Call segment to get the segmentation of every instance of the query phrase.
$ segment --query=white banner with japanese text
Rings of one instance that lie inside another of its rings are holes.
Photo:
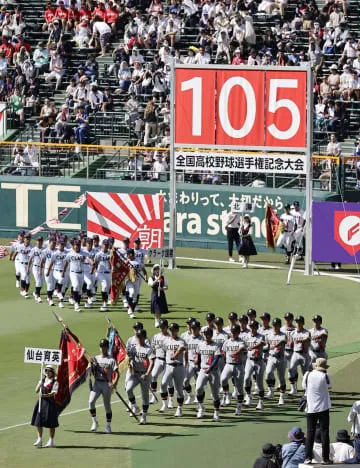
[[[43,364],[60,365],[62,356],[61,350],[57,349],[37,348],[33,348],[25,347],[24,356],[24,362],[27,363]]]
[[[242,154],[230,152],[204,152],[182,151],[175,151],[175,166],[177,170],[192,170],[206,172],[206,171],[229,172],[274,173],[297,174],[305,174],[307,167],[306,155],[302,154],[291,155],[287,154]]]

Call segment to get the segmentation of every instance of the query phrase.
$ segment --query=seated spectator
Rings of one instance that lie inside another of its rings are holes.
[[[172,48],[173,47],[174,47],[177,42],[179,42],[180,38],[180,31],[179,29],[172,19],[170,19],[166,27],[165,32],[165,38]]]
[[[93,21],[94,22],[98,20],[106,23],[107,16],[105,6],[103,1],[99,1],[94,9],[92,13]]]
[[[80,49],[86,48],[89,46],[91,31],[89,26],[89,22],[86,16],[83,16],[78,24],[76,24],[75,30],[75,34],[74,39]]]
[[[137,180],[142,179],[142,172],[143,168],[142,159],[140,155],[132,154],[129,156],[128,165],[128,169],[131,180],[136,178]]]
[[[8,61],[8,60],[5,56],[5,52],[4,50],[0,50],[0,77],[3,78],[7,75]]]
[[[255,66],[260,65],[261,65],[261,61],[260,58],[257,53],[256,49],[252,49],[248,58],[247,65]]]
[[[75,121],[78,125],[75,130],[75,139],[76,143],[81,144],[85,144],[87,139],[88,132],[89,126],[88,114],[85,112],[85,108],[81,105],[78,109],[75,119]]]
[[[97,85],[96,83],[92,83],[90,89],[89,100],[90,106],[93,112],[95,113],[101,110],[103,105],[104,100],[104,96],[102,91],[99,90]]]
[[[201,179],[201,184],[207,184],[220,185],[221,183],[221,178],[220,174],[216,174],[212,169],[212,171],[208,171],[208,173],[204,174]]]
[[[232,64],[235,65],[241,65],[245,64],[245,60],[241,55],[241,51],[238,47],[234,52],[234,55],[232,60]],[[270,54],[271,56],[271,53]]]
[[[99,72],[98,70],[99,70],[98,64],[96,60],[96,56],[93,54],[88,55],[88,59],[85,63],[84,70],[85,75],[89,78],[90,81],[94,81],[97,80]]]
[[[322,171],[320,176],[318,177],[321,182],[321,190],[328,190],[330,187],[329,182],[331,177],[332,165],[332,159],[325,159],[322,165]],[[341,145],[337,142],[335,133],[330,136],[330,140],[327,146],[327,156],[334,156],[339,157],[341,154]]]
[[[164,105],[161,108],[159,112],[159,116],[163,119],[162,120],[160,124],[160,128],[161,130],[165,129],[166,130],[169,128],[170,124],[171,111],[170,106],[170,101],[168,100],[166,100]]]
[[[88,114],[89,108],[89,99],[90,89],[88,83],[88,78],[84,76],[85,77],[82,77],[75,91],[73,98],[74,106],[74,110],[75,110],[81,105],[85,110]]]
[[[188,49],[188,54],[184,59],[184,64],[195,64],[196,62],[196,55],[195,55],[198,51],[197,47],[191,46]]]
[[[299,464],[304,462],[306,457],[304,440],[305,436],[303,432],[300,427],[296,426],[288,433],[288,437],[291,443],[284,444],[282,448],[282,455],[283,463],[282,468],[298,468]]]
[[[111,91],[111,88],[107,87],[105,89],[103,97],[102,112],[106,113],[107,112],[112,112],[113,110],[114,102]]]
[[[344,463],[345,460],[355,457],[355,453],[353,445],[351,444],[350,437],[347,430],[343,429],[337,431],[336,436],[336,443],[330,443],[330,459],[335,463]]]
[[[13,46],[9,40],[8,37],[4,36],[1,39],[1,43],[0,50],[4,51],[5,56],[8,60],[10,64],[15,50]]]
[[[57,48],[50,59],[50,68],[49,66],[50,73],[46,74],[45,78],[46,82],[50,84],[52,80],[56,80],[55,90],[58,90],[61,84],[62,78],[64,74],[64,69],[63,60]]]
[[[257,458],[254,463],[253,468],[277,468],[277,467],[274,462],[274,458],[276,450],[275,446],[271,444],[265,444],[262,448],[262,452],[261,457]]]
[[[329,84],[328,83],[328,78],[326,77],[324,77],[322,82],[320,85],[319,89],[320,95],[323,99],[326,98],[332,94],[332,90]]]
[[[75,78],[71,78],[69,84],[66,89],[66,99],[65,103],[69,106],[67,107],[73,107],[74,101],[73,102],[75,92],[77,88]]]
[[[210,54],[206,52],[205,51],[204,47],[201,47],[200,46],[199,51],[195,56],[195,58],[194,63],[197,64],[202,65],[209,64],[211,60]]]
[[[50,100],[51,99],[46,98],[44,101],[44,104],[41,109],[40,114],[40,118],[47,117],[53,122],[55,119],[57,112],[57,111],[54,105]]]
[[[24,47],[26,51],[30,53],[32,48],[30,44],[24,40],[24,36],[22,35],[20,35],[17,37],[18,41],[15,47],[15,52],[20,52],[18,51],[22,48],[20,47]]]
[[[218,61],[218,57],[223,54],[226,56],[227,62],[225,63],[231,63],[229,39],[228,34],[226,30],[223,30],[219,32],[219,33],[216,40],[217,44],[216,61]]]
[[[60,40],[63,33],[63,31],[62,22],[58,19],[54,19],[52,23],[49,25],[49,29],[50,35],[49,34],[48,44],[58,44]]]
[[[148,9],[148,13],[155,16],[159,13],[163,13],[163,6],[160,0],[152,0]]]
[[[134,46],[132,50],[132,52],[129,59],[129,65],[132,66],[137,62],[141,64],[145,63],[144,62],[144,58],[139,51],[138,47],[136,46]]]
[[[60,139],[64,133],[64,129],[67,123],[69,122],[70,118],[69,110],[68,106],[65,104],[63,104],[61,110],[56,117],[55,129],[58,139]]]
[[[20,120],[20,124],[23,125],[24,123],[24,116],[25,98],[23,94],[20,90],[19,88],[15,88],[13,93],[10,98],[9,102],[11,110],[14,114],[18,115]]]
[[[346,64],[346,65],[343,66],[343,72],[340,76],[339,92],[343,100],[349,100],[352,92],[353,76],[350,70],[350,66]]]
[[[125,103],[125,109],[127,112],[127,119],[131,121],[129,122],[134,122],[139,119],[139,104],[136,99],[136,94],[131,92],[129,100]]]
[[[317,130],[323,130],[325,127],[325,111],[327,99],[323,100],[321,96],[321,94],[317,99],[314,110],[314,125]]]
[[[46,4],[46,9],[44,13],[45,23],[43,23],[42,30],[43,31],[45,32],[46,31],[49,29],[49,25],[52,24],[52,23],[55,18],[56,9],[52,4],[51,2],[50,2]]]
[[[39,42],[33,54],[33,58],[35,70],[35,76],[39,78],[39,75],[43,74],[48,71],[49,63],[50,58],[48,50],[45,46],[44,42],[40,41],[42,42]]]
[[[81,17],[80,13],[76,5],[76,0],[72,0],[68,9],[67,20],[66,24],[65,31],[70,32],[74,31],[76,25],[79,21]]]

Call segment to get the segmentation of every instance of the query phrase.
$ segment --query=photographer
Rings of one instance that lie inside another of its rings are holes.
[[[256,459],[254,463],[253,468],[281,468],[282,463],[280,458],[279,460],[277,455],[279,450],[278,449],[279,446],[275,446],[270,443],[268,443],[262,446],[262,453],[260,457]]]

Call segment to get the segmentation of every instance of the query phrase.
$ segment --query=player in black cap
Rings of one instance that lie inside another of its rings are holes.
[[[312,320],[314,325],[309,331],[311,335],[310,350],[310,356],[312,365],[316,360],[318,358],[323,358],[327,359],[326,347],[328,336],[328,330],[322,327],[322,317],[319,315],[315,315]]]
[[[207,323],[207,324],[202,327],[201,329],[201,333],[208,327],[213,329],[214,330],[215,330],[215,326],[214,322],[215,318],[215,314],[211,312],[210,312],[208,313],[207,313],[205,318]]]
[[[125,289],[126,296],[128,307],[128,314],[130,318],[135,318],[135,311],[139,294],[140,282],[140,267],[139,263],[135,259],[135,254],[133,249],[129,248],[126,251],[127,255],[127,259],[130,266],[130,270],[126,280]]]
[[[268,391],[265,398],[270,399],[274,397],[275,377],[275,370],[277,370],[278,377],[280,385],[280,390],[279,405],[284,405],[285,401],[285,392],[286,388],[285,373],[286,368],[285,351],[285,347],[287,339],[285,334],[280,331],[281,327],[281,318],[275,318],[272,322],[272,329],[266,338],[269,348],[269,354],[266,367],[265,377],[268,387]]]
[[[152,371],[151,377],[151,381],[152,397],[150,400],[150,404],[153,404],[157,402],[156,392],[157,390],[157,381],[159,376],[162,375],[165,369],[165,358],[164,343],[166,339],[170,336],[168,332],[168,321],[165,319],[160,319],[159,322],[160,333],[155,334],[152,339],[151,345],[154,350],[155,354],[155,362],[154,367]],[[173,401],[174,392],[173,383],[171,382],[168,389],[169,395],[169,400]]]
[[[247,310],[247,314],[249,321],[249,322],[254,321],[256,320],[257,314],[256,310],[252,308],[250,308]]]
[[[199,343],[204,340],[200,332],[201,326],[199,321],[195,320],[196,321],[191,322],[191,330],[192,334],[186,343],[187,345],[187,349],[185,353],[185,364],[186,362],[184,385],[183,383],[186,398],[185,405],[189,405],[191,402],[193,397],[192,393],[191,380],[192,378],[196,384],[198,372],[198,367],[195,360]]]
[[[193,317],[189,317],[185,322],[186,326],[186,331],[183,332],[180,337],[187,343],[188,339],[192,336],[191,327],[191,323],[197,320]]]
[[[291,208],[289,204],[284,205],[284,213],[280,217],[281,222],[279,228],[281,233],[277,241],[277,247],[285,249],[286,259],[286,264],[290,264],[290,257],[292,252],[294,239],[294,233],[297,227],[296,225],[296,221],[293,215],[290,214],[290,210]]]
[[[17,241],[12,244],[9,259],[10,261],[14,261],[16,280],[16,288],[20,288],[21,284],[20,285],[21,276],[20,269],[21,261],[20,263],[19,258],[20,257],[16,258],[16,250],[18,246],[24,243],[25,230],[21,230],[18,232]]]
[[[256,409],[261,410],[263,409],[264,390],[263,379],[265,368],[263,357],[263,347],[265,343],[265,339],[262,335],[258,333],[259,323],[255,320],[249,323],[250,328],[250,332],[247,336],[246,343],[248,352],[245,370],[245,384],[246,398],[245,405],[250,407],[251,397],[251,379],[253,374],[255,374],[257,384],[259,391],[259,400]]]
[[[219,347],[221,349],[226,340],[229,338],[229,333],[226,332],[223,327],[224,323],[224,321],[222,317],[216,317],[214,321],[215,326],[215,330],[213,332],[212,341],[216,343]],[[218,362],[217,367],[220,375],[224,367],[225,363],[225,361],[223,355],[221,355]]]
[[[224,327],[224,331],[229,335],[230,335],[231,327],[233,324],[237,324],[238,322],[238,314],[235,312],[230,312],[228,315],[228,326]]]
[[[101,353],[92,359],[91,363],[91,367],[95,380],[94,384],[90,392],[89,405],[92,422],[91,431],[96,431],[98,427],[98,422],[96,416],[96,402],[100,395],[102,395],[106,414],[106,422],[105,433],[111,433],[112,410],[111,409],[111,397],[113,389],[116,387],[119,377],[118,365],[115,359],[109,356],[109,341],[106,339],[101,339],[99,345]]]
[[[302,370],[303,376],[310,368],[311,364],[311,360],[309,354],[310,337],[310,332],[304,327],[305,321],[303,316],[300,315],[295,318],[296,325],[296,329],[292,332],[291,337],[294,343],[293,353],[290,362],[289,368],[291,389],[289,395],[293,396],[297,394],[298,368],[300,366]]]
[[[284,318],[285,324],[281,327],[281,331],[285,334],[287,338],[287,342],[285,346],[285,357],[288,368],[290,363],[290,362],[293,351],[293,341],[291,337],[291,333],[295,330],[295,327],[293,323],[294,317],[294,315],[290,312],[289,312],[284,315]],[[290,377],[289,373],[288,372],[288,377]]]

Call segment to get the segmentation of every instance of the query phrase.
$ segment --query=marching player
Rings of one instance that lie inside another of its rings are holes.
[[[265,374],[266,381],[269,389],[265,398],[270,399],[274,397],[275,377],[275,368],[277,371],[278,377],[280,384],[280,390],[279,405],[285,405],[285,392],[286,388],[285,373],[286,366],[285,353],[285,348],[287,341],[286,335],[281,330],[281,318],[275,318],[272,322],[272,331],[265,336],[265,340],[269,347],[269,356],[268,356]]]
[[[96,253],[100,251],[101,250],[100,239],[98,235],[94,235],[92,239],[93,239],[93,249],[94,249]]]
[[[296,224],[295,219],[290,213],[291,206],[287,203],[284,207],[284,213],[280,216],[280,220],[282,224],[283,228],[282,232],[279,237],[277,241],[277,247],[283,248],[286,253],[286,263],[289,264],[290,262],[290,258],[292,251],[292,246],[294,239],[294,233],[297,228]]]
[[[106,424],[105,433],[111,433],[112,410],[111,409],[111,395],[114,388],[116,388],[119,376],[118,366],[116,360],[108,355],[109,343],[108,339],[101,339],[99,345],[101,353],[91,360],[91,367],[95,380],[92,390],[90,391],[89,406],[92,422],[91,431],[96,431],[98,427],[98,421],[96,417],[96,402],[100,395],[102,395],[106,414]],[[80,249],[80,240],[78,245]]]
[[[165,367],[165,355],[164,342],[169,338],[168,327],[168,321],[165,319],[160,319],[159,322],[160,333],[155,334],[152,339],[151,345],[155,353],[155,361],[154,366],[152,370],[151,377],[151,382],[152,396],[150,401],[150,405],[156,403],[157,380],[160,375],[163,374]],[[170,398],[173,399],[174,391],[170,394],[170,389],[169,390]],[[170,388],[173,388],[173,384],[172,383]]]
[[[152,269],[152,276],[148,280],[148,285],[152,288],[151,301],[151,314],[155,315],[155,327],[158,328],[159,326],[159,321],[162,314],[168,314],[168,307],[165,292],[168,288],[168,283],[167,279],[163,276],[161,270],[160,265],[155,264]]]
[[[256,321],[257,313],[255,309],[249,308],[247,311],[248,322]]]
[[[203,333],[206,328],[211,328],[214,330],[215,330],[215,326],[214,322],[215,318],[215,314],[210,312],[206,314],[206,320],[207,324],[201,327],[201,333]]]
[[[139,263],[135,259],[135,255],[134,250],[129,248],[127,251],[127,259],[130,266],[130,270],[126,282],[125,287],[126,295],[128,306],[128,314],[130,318],[135,318],[134,312],[136,305],[139,292],[140,282],[140,267]]]
[[[247,356],[243,353],[246,349],[246,344],[239,338],[240,332],[240,327],[237,323],[231,326],[231,337],[225,341],[222,347],[222,352],[224,353],[226,362],[220,378],[224,394],[222,404],[222,406],[228,406],[231,402],[231,397],[229,391],[229,379],[232,378],[237,392],[237,405],[235,415],[240,415],[241,413],[242,402],[244,397],[243,393],[244,375],[244,363]]]
[[[304,253],[303,251],[305,227],[305,212],[301,209],[298,201],[293,201],[293,209],[289,212],[294,218],[296,226],[296,229],[294,233],[294,238],[297,252],[302,258]]]
[[[196,395],[198,403],[198,407],[197,418],[202,418],[204,414],[204,408],[205,388],[208,382],[209,383],[214,404],[214,410],[213,421],[215,422],[219,421],[220,400],[219,391],[220,380],[217,366],[221,355],[221,351],[219,347],[212,339],[213,329],[208,328],[203,332],[206,339],[198,342],[196,356],[196,365],[200,368],[196,383]]]
[[[120,242],[120,246],[116,249],[123,261],[126,261],[127,255],[127,251],[130,245],[130,241],[129,238],[125,238]],[[127,301],[126,292],[126,288],[124,285],[124,288],[122,292],[122,299],[124,308],[128,309],[129,305]],[[113,248],[114,240],[114,238],[109,238],[109,243],[110,241],[109,248],[111,249]]]
[[[16,280],[16,288],[20,288],[21,284],[21,275],[20,271],[21,269],[20,265],[21,265],[19,258],[20,257],[16,258],[16,252],[17,246],[23,244],[24,242],[25,231],[21,230],[18,234],[17,241],[12,244],[11,248],[11,252],[9,257],[9,261],[14,261]]]
[[[258,332],[265,337],[265,344],[263,348],[263,358],[265,369],[266,367],[269,354],[269,346],[266,340],[266,336],[270,333],[272,332],[272,328],[270,325],[271,316],[269,313],[265,312],[260,317],[260,318],[262,322],[262,326],[260,326]],[[258,390],[256,382],[255,383],[255,393],[258,394]]]
[[[138,238],[134,240],[134,246],[135,260],[139,263],[140,267],[140,272],[142,272],[145,281],[148,281],[147,272],[145,266],[145,259],[147,254],[146,250],[141,248],[141,240]],[[140,276],[139,283],[139,289],[138,294],[140,291],[142,281],[142,279]],[[139,302],[139,293],[136,301],[137,305]],[[138,304],[135,308],[135,312],[139,310]]]
[[[85,308],[91,308],[92,306],[93,289],[95,280],[94,269],[94,258],[96,253],[93,248],[93,238],[85,238],[85,247],[83,251],[85,256],[84,265],[84,283],[82,289],[83,293],[86,289],[87,301],[85,304]]]
[[[162,406],[159,411],[162,412],[166,412],[168,408],[167,403],[166,405],[168,394],[168,387],[172,379],[173,380],[177,395],[177,400],[178,406],[174,417],[182,417],[182,406],[184,401],[183,384],[185,372],[184,365],[184,356],[187,346],[184,340],[178,337],[179,327],[177,323],[171,323],[169,327],[170,337],[164,341],[165,356],[166,362],[165,372],[161,382],[161,390]]]
[[[183,385],[186,397],[185,405],[190,405],[192,398],[192,394],[191,379],[193,378],[196,383],[198,371],[198,367],[196,363],[196,355],[199,343],[204,340],[200,333],[201,326],[199,321],[192,321],[191,326],[192,336],[189,337],[186,343],[187,347],[185,354],[185,363],[186,363],[184,384]]]
[[[41,262],[40,269],[44,271],[45,275],[45,280],[47,288],[47,301],[50,306],[54,306],[53,298],[53,294],[55,289],[55,285],[56,281],[53,274],[53,264],[52,260],[53,256],[56,251],[56,241],[55,237],[50,237],[48,240],[48,247],[44,250]]]
[[[322,327],[322,317],[319,315],[315,315],[312,320],[313,320],[314,327],[309,330],[311,336],[310,347],[310,351],[311,365],[315,362],[317,358],[323,358],[327,359],[326,346],[327,341],[328,337],[328,331]]]
[[[214,341],[219,347],[221,349],[226,340],[230,337],[230,333],[225,332],[223,328],[224,322],[222,318],[223,317],[216,317],[214,321],[215,326],[216,328],[214,332],[213,331],[212,341]],[[220,375],[225,365],[225,362],[223,354],[221,354],[217,367]]]
[[[134,392],[136,386],[140,385],[142,397],[142,410],[140,424],[146,424],[146,418],[149,406],[149,397],[150,375],[154,365],[155,356],[152,348],[146,341],[147,335],[145,329],[136,330],[136,336],[137,342],[135,346],[126,350],[130,361],[130,366],[131,370],[130,375],[126,383],[126,392],[131,405],[132,411],[137,415],[140,411],[136,403]]]
[[[228,325],[223,329],[226,334],[230,335],[232,325],[238,324],[238,316],[236,312],[230,312],[228,316]]]
[[[304,327],[305,320],[303,316],[299,315],[301,316],[296,317],[295,321],[297,325],[296,329],[291,333],[291,338],[294,344],[294,348],[289,367],[291,389],[289,393],[292,396],[297,395],[298,366],[302,366],[301,367],[303,375],[309,370],[311,363],[309,352],[310,336],[310,332],[306,329]]]
[[[31,251],[27,268],[27,273],[30,274],[31,269],[35,282],[35,290],[33,293],[34,299],[39,303],[43,302],[40,294],[43,283],[43,275],[40,267],[43,253],[43,237],[39,236],[36,240],[36,245]]]
[[[65,259],[64,269],[62,275],[64,279],[68,266],[70,269],[70,279],[72,287],[72,291],[74,304],[74,310],[77,312],[81,312],[80,303],[81,297],[81,293],[84,277],[84,267],[85,255],[83,250],[81,250],[81,245],[80,240],[75,240],[73,250],[68,253]]]
[[[52,255],[50,263],[48,267],[48,272],[52,272],[55,284],[55,288],[58,292],[59,308],[64,308],[64,303],[63,305],[65,290],[67,289],[69,281],[69,274],[65,278],[61,277],[64,270],[64,266],[68,253],[65,249],[65,244],[66,242],[64,237],[60,237],[58,249]]]
[[[28,270],[28,266],[32,249],[34,247],[30,244],[31,238],[31,234],[27,233],[24,237],[24,241],[22,244],[21,242],[17,243],[15,248],[15,252],[12,258],[15,262],[17,258],[18,260],[19,270],[20,274],[21,288],[20,294],[26,299],[30,298],[28,293],[30,284],[30,274]]]
[[[255,373],[257,385],[259,389],[259,400],[256,409],[261,411],[263,408],[264,389],[263,380],[264,372],[265,368],[263,358],[263,348],[265,341],[263,335],[259,334],[258,331],[259,325],[257,321],[252,321],[250,324],[250,333],[248,333],[246,341],[247,349],[248,353],[245,368],[245,389],[246,393],[245,402],[245,406],[250,406],[251,402],[251,379],[253,374]]]
[[[92,276],[96,270],[96,277],[97,283],[101,285],[101,289],[102,299],[103,302],[100,310],[105,313],[108,309],[108,299],[110,290],[112,274],[111,269],[110,258],[109,241],[105,238],[102,243],[102,247],[101,251],[97,252],[94,257],[92,268],[90,272]]]
[[[281,331],[285,334],[287,338],[287,342],[285,346],[285,358],[289,367],[290,362],[293,351],[293,346],[294,344],[291,337],[291,334],[295,329],[296,328],[293,323],[294,318],[293,314],[289,312],[284,315],[285,324],[281,327]]]

